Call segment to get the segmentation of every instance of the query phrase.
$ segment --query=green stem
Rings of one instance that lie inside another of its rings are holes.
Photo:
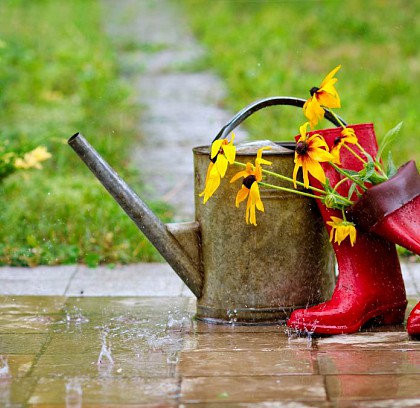
[[[294,180],[288,177],[263,169],[262,168],[262,172],[265,174],[270,175],[289,182],[294,183]],[[327,193],[325,191],[312,186],[309,186],[309,190],[310,189],[324,195]],[[296,180],[296,184],[302,187],[305,187],[303,183]]]
[[[293,179],[283,175],[273,172],[263,169],[262,168],[262,172],[265,174],[270,175],[272,176],[291,183],[295,183]],[[310,189],[324,195],[327,193],[324,190],[316,188],[317,187],[310,186]],[[246,164],[239,162],[236,161],[233,163],[241,166],[246,167]],[[301,182],[296,180],[296,184],[300,186],[305,188],[304,183]]]
[[[342,121],[340,119],[335,113],[334,111],[329,108],[328,110],[334,117],[343,129],[347,128],[346,127]]]
[[[258,182],[258,184],[266,187],[283,191],[289,192],[294,194],[298,194],[304,196],[317,199],[320,199],[320,197],[315,195],[298,190],[272,185],[268,183],[262,182]]]
[[[364,164],[368,163],[367,162],[367,161],[363,159],[352,149],[345,143],[342,145],[346,148],[357,158]],[[381,165],[375,161],[374,160],[374,165],[377,170],[381,173],[381,175],[387,178],[387,177],[383,170],[382,169]],[[361,151],[364,154],[368,157],[369,155],[362,146],[358,143],[356,145]]]
[[[365,161],[367,160],[365,160],[361,157],[351,148],[345,143],[343,143],[343,146],[350,152],[359,160],[364,164],[368,163]]]
[[[368,163],[362,158],[352,149],[345,143],[343,145],[357,158],[364,164]],[[334,117],[344,130],[346,127],[340,119],[335,113],[335,112],[330,109],[329,110],[329,111]],[[386,174],[383,170],[381,165],[375,161],[374,164],[377,169],[383,176],[387,178]],[[356,145],[361,151],[364,154],[368,157],[368,155],[364,148],[358,143]]]
[[[338,187],[343,183],[347,181],[348,179],[349,178],[345,178],[341,179],[339,182],[338,181],[335,185],[333,189],[334,192],[336,192]]]
[[[364,187],[364,184],[358,180],[354,178],[349,174],[345,171],[331,162],[328,163],[335,169],[335,170],[349,179],[359,186],[364,191],[368,190],[367,189],[365,185]]]
[[[383,176],[387,179],[389,179],[388,178],[381,165],[377,160],[375,157],[374,163],[375,167],[381,174]],[[360,149],[362,153],[366,155],[367,158],[369,155],[363,147],[358,143],[355,145]]]

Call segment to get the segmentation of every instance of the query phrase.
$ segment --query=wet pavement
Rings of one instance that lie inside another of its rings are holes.
[[[411,340],[407,335],[403,325],[371,328],[356,334],[318,338],[298,337],[289,333],[284,325],[264,326],[212,325],[194,320],[196,299],[166,264],[139,264],[122,267],[89,269],[81,266],[69,266],[57,268],[0,268],[0,407],[114,407],[118,406],[161,407],[294,407],[420,407],[420,342]],[[420,264],[403,264],[404,276],[410,301],[407,314],[420,297],[415,282],[420,282]]]

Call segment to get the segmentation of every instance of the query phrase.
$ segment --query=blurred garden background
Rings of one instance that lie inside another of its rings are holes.
[[[80,262],[93,266],[99,263],[125,263],[156,260],[160,257],[67,145],[67,139],[78,130],[88,135],[92,144],[140,193],[144,185],[141,174],[129,162],[130,147],[141,142],[142,137],[137,128],[142,112],[133,94],[132,86],[121,74],[118,51],[143,47],[142,41],[119,41],[106,35],[103,8],[100,0],[1,0],[0,5],[0,178],[10,172],[9,153],[21,154],[44,145],[53,156],[42,163],[43,169],[21,170],[2,178],[0,182],[0,265],[16,265],[63,264]],[[416,23],[420,12],[420,1],[356,0],[352,1],[320,0],[271,1],[231,0],[171,0],[181,10],[198,40],[205,46],[206,54],[191,64],[178,67],[184,71],[213,70],[222,78],[228,91],[223,105],[230,111],[235,112],[256,99],[280,94],[305,98],[309,96],[308,89],[318,84],[327,73],[340,63],[342,68],[337,75],[342,107],[337,113],[350,123],[374,122],[378,139],[402,120],[403,126],[396,142],[392,147],[394,161],[399,165],[410,159],[419,160],[420,139],[417,130],[420,63],[420,26]],[[246,125],[251,139],[292,140],[304,118],[299,110],[286,108],[265,110]],[[171,208],[160,202],[148,203],[165,222],[171,219]]]

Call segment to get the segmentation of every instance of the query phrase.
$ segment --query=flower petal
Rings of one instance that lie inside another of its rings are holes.
[[[232,164],[234,163],[236,155],[236,146],[232,145],[225,145],[227,146],[223,146],[223,151],[229,163]]]
[[[210,163],[207,170],[205,182],[205,186],[206,186],[210,176],[211,171],[214,166],[214,164],[215,163],[211,162]],[[199,194],[200,197],[204,195],[205,193],[205,188],[204,191]]]
[[[242,187],[238,192],[236,196],[236,207],[239,207],[239,204],[243,201],[245,200],[249,193],[249,189],[247,189],[243,184]]]
[[[341,104],[338,93],[335,89],[331,83],[330,85],[325,87],[321,92],[317,93],[317,99],[320,105],[329,108],[340,108]]]
[[[262,158],[262,154],[264,150],[270,150],[273,148],[270,146],[266,146],[259,149],[258,149],[257,153],[257,157],[255,161],[256,165],[257,166],[262,164],[271,165],[272,163],[273,162],[263,159]]]
[[[349,229],[350,229],[349,234],[350,242],[353,247],[356,241],[356,237],[357,233],[355,226],[353,224],[349,224]]]
[[[259,187],[257,182],[254,182],[251,187],[250,191],[251,199],[252,197],[252,202],[256,207],[259,210],[263,212],[264,212],[264,207],[262,201],[260,197]]]
[[[223,143],[223,140],[226,140],[224,139],[221,140],[219,139],[213,142],[211,146],[211,156],[210,154],[211,159],[212,159],[217,156]]]
[[[341,64],[339,65],[329,72],[322,82],[320,88],[322,88],[331,80],[341,67]]]
[[[228,161],[226,157],[224,155],[220,154],[217,157],[216,163],[215,164],[219,173],[222,179],[225,175],[227,170],[228,165]]]
[[[309,121],[311,129],[312,128],[314,128],[317,124],[319,120],[323,118],[325,114],[325,110],[323,109],[318,101],[315,97],[310,97],[305,103],[303,107],[303,110],[306,117]]]
[[[302,141],[306,141],[307,128],[309,124],[309,122],[305,122],[304,124],[299,127],[300,134],[301,136],[298,142]],[[305,104],[309,102],[307,100],[307,102]]]
[[[256,219],[256,215],[255,204],[252,199],[251,194],[248,199],[246,213],[246,219],[247,223],[251,223],[252,225],[257,226]]]
[[[358,139],[353,128],[349,128],[347,127],[343,129],[341,133],[342,137],[342,140],[347,143],[353,144],[357,144],[358,143]]]
[[[219,174],[215,167],[213,167],[210,172],[210,174],[208,180],[207,180],[205,188],[202,194],[204,193],[203,205],[204,204],[208,201],[208,200],[214,193],[216,191],[220,184],[221,179]]]
[[[332,154],[331,153],[319,148],[314,148],[316,149],[309,148],[307,155],[310,159],[319,162],[325,162],[332,161],[334,158]]]
[[[301,166],[301,164],[300,163],[296,163],[296,159],[295,161],[295,165],[294,167],[292,179],[293,179],[294,187],[296,190],[297,186],[296,182],[297,176],[298,171]]]
[[[239,178],[244,177],[244,178],[250,175],[251,174],[246,171],[246,169],[235,174],[230,181],[230,183],[232,183],[239,179]]]
[[[326,179],[325,173],[322,167],[319,162],[308,157],[305,161],[304,164],[303,168],[304,174],[304,182],[306,189],[305,176],[305,170],[311,174],[312,176],[323,184],[325,183]],[[309,187],[309,179],[307,183]]]

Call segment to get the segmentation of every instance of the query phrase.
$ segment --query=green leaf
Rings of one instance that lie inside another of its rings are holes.
[[[383,153],[386,148],[393,143],[402,126],[403,122],[400,122],[393,128],[387,132],[380,142],[380,144],[377,156],[377,161],[379,161],[382,156]]]
[[[396,174],[397,170],[392,157],[392,153],[390,150],[388,153],[388,160],[387,169],[386,173],[388,177],[389,178],[393,177]]]
[[[342,169],[345,173],[351,176],[359,176],[359,172],[354,170],[348,169]]]
[[[369,162],[365,164],[364,167],[362,171],[360,171],[360,176],[363,182],[371,178],[375,173],[375,165],[373,161],[367,161]]]
[[[377,174],[378,173],[373,173],[366,181],[371,183],[374,185],[379,184],[387,180],[388,178],[384,176]]]
[[[354,183],[352,183],[350,187],[348,193],[348,197],[347,197],[350,201],[353,194],[356,190],[357,185]]]

